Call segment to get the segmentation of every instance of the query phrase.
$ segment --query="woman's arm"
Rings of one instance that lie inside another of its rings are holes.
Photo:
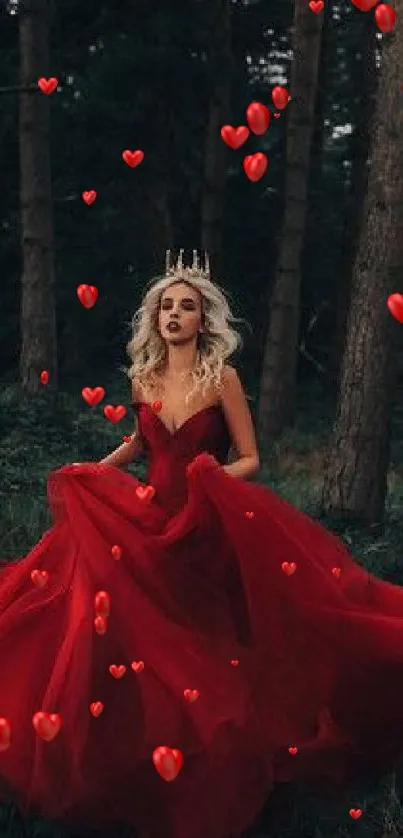
[[[259,470],[260,464],[255,433],[252,419],[244,392],[236,370],[229,366],[225,366],[223,376],[223,387],[221,393],[221,402],[231,436],[239,458],[233,463],[223,467],[226,472],[234,477],[248,478]]]

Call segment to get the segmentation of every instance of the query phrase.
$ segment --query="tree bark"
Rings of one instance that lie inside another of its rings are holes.
[[[293,56],[290,91],[292,99],[288,107],[285,195],[284,219],[278,264],[270,306],[270,321],[265,346],[260,387],[259,428],[262,438],[279,435],[285,426],[292,425],[294,418],[294,405],[296,384],[297,350],[300,310],[301,256],[307,216],[307,198],[318,73],[322,26],[322,15],[312,13],[307,3],[301,3],[296,0],[292,35],[293,45]]]
[[[222,125],[230,122],[231,86],[232,64],[230,0],[210,0],[211,14],[211,21],[209,30],[210,46],[209,63],[210,97],[205,149],[204,184],[202,197],[201,218],[201,240],[202,248],[209,253],[212,278],[218,278],[222,276],[223,256],[223,229],[225,205],[226,179],[226,161],[227,149],[220,135]]]
[[[21,233],[23,265],[21,299],[21,340],[20,373],[23,393],[26,398],[36,394],[41,386],[39,379],[40,372],[45,368],[50,374],[49,387],[57,387],[57,353],[54,284],[53,217],[51,186],[49,97],[30,87],[41,77],[49,76],[49,9],[48,0],[24,0],[19,10],[20,76],[21,86],[19,120]]]
[[[403,28],[396,25],[395,30],[386,36],[383,47],[381,69],[377,100],[368,186],[359,245],[354,270],[351,302],[346,343],[341,372],[341,383],[332,441],[330,448],[322,500],[325,511],[341,519],[350,519],[382,528],[389,459],[390,427],[396,375],[396,339],[400,326],[393,320],[386,306],[387,295],[403,289],[403,160],[401,150],[401,139],[403,132],[403,110],[401,106],[401,80],[403,76]],[[403,16],[403,0],[396,0],[395,7],[398,18]]]

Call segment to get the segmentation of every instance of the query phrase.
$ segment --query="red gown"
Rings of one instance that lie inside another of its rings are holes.
[[[119,820],[130,823],[153,838],[234,838],[254,821],[275,782],[301,777],[320,785],[342,782],[364,767],[387,768],[399,757],[403,743],[403,590],[380,581],[354,563],[338,539],[266,488],[227,475],[217,464],[225,461],[231,443],[220,406],[204,408],[171,435],[151,406],[139,404],[139,426],[149,454],[148,482],[157,490],[152,500],[137,497],[138,479],[113,467],[90,464],[66,466],[50,474],[47,491],[55,523],[30,553],[0,573],[0,716],[10,720],[12,744],[0,753],[1,791],[23,808],[93,826]],[[184,765],[176,779],[167,783],[156,770],[151,755],[159,745],[183,751]],[[33,728],[32,717],[38,711],[61,714],[61,730],[51,742],[43,741]],[[106,634],[98,635],[94,628],[94,595],[101,590],[109,592],[111,607]],[[30,578],[33,569],[48,570],[48,584],[38,589]],[[112,664],[128,667],[122,679],[113,678],[108,669]],[[105,706],[101,715],[95,718],[88,707],[99,700]],[[186,701],[184,690],[198,690],[198,700]],[[113,544],[122,547],[120,561],[110,554]],[[130,663],[142,661],[145,667],[136,673]]]

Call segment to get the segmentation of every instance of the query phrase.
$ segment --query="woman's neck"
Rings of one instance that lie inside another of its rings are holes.
[[[192,372],[196,364],[197,356],[197,347],[184,345],[186,346],[169,346],[167,356],[165,370],[165,375],[168,377],[183,376]]]

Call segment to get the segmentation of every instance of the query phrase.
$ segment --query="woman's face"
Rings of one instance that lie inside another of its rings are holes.
[[[158,318],[158,325],[161,336],[168,343],[175,344],[186,343],[193,339],[197,339],[197,335],[202,326],[202,300],[200,292],[184,282],[177,282],[166,288],[161,297]]]

